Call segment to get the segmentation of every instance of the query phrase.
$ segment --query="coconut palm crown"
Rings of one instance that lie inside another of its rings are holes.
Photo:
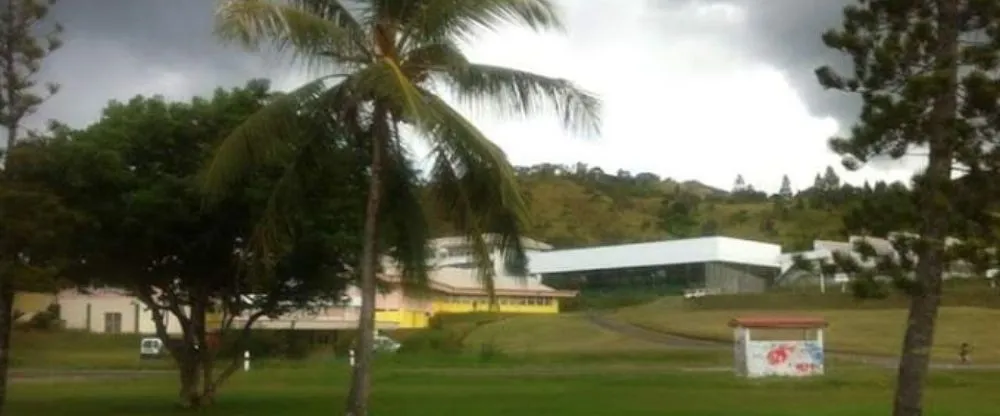
[[[296,163],[300,153],[323,147],[290,141],[303,135],[289,134],[304,117],[324,117],[333,134],[354,138],[366,161],[369,183],[363,253],[360,270],[362,301],[359,367],[367,367],[367,344],[374,326],[374,284],[379,254],[387,254],[395,260],[402,281],[418,284],[426,280],[429,230],[421,202],[421,179],[400,135],[404,125],[431,148],[431,164],[426,187],[437,208],[443,210],[451,223],[467,237],[480,271],[480,278],[494,305],[492,251],[500,250],[507,270],[514,275],[525,275],[527,262],[520,236],[527,222],[527,210],[512,167],[503,151],[441,97],[446,92],[472,108],[493,110],[504,116],[527,117],[551,110],[569,130],[586,135],[599,133],[600,100],[568,81],[514,69],[470,62],[459,47],[475,41],[476,34],[518,24],[538,31],[563,29],[556,8],[549,0],[222,0],[217,9],[217,34],[223,39],[253,49],[264,47],[292,59],[319,75],[316,79],[279,97],[226,137],[206,170],[206,189],[215,194],[235,185],[252,164],[287,159],[288,172],[308,168]],[[367,369],[356,372],[347,414],[364,415],[367,392]],[[264,242],[280,234],[280,210],[269,207],[270,219],[264,221],[258,237]],[[275,201],[293,191],[275,189]]]
[[[395,241],[386,241],[386,248],[398,260],[403,278],[426,277],[426,222],[422,217],[418,191],[419,177],[399,135],[399,123],[408,124],[431,148],[433,160],[429,174],[430,191],[458,229],[463,231],[471,241],[475,257],[484,266],[489,263],[490,246],[498,246],[512,275],[524,274],[526,260],[518,238],[526,220],[526,210],[513,170],[504,153],[477,128],[442,99],[438,92],[449,91],[464,104],[491,109],[505,116],[531,116],[554,110],[569,130],[585,134],[599,133],[600,100],[568,81],[514,69],[470,62],[458,47],[463,42],[474,41],[476,33],[517,23],[538,30],[560,30],[562,26],[555,7],[547,0],[375,0],[352,2],[333,0],[230,0],[221,2],[217,12],[217,33],[224,39],[255,49],[267,45],[316,71],[325,71],[315,80],[275,100],[273,104],[250,119],[225,139],[207,172],[208,190],[220,190],[233,183],[251,164],[309,147],[285,142],[302,109],[324,108],[346,128],[365,133],[368,139],[380,141],[383,192],[389,206],[379,210],[384,228]],[[480,267],[485,285],[489,288],[492,267]],[[495,242],[482,238],[488,232],[497,236]]]

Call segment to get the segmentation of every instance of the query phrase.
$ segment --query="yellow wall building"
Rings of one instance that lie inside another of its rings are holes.
[[[480,280],[466,239],[457,237],[446,237],[430,241],[434,257],[430,261],[429,287],[418,292],[405,290],[398,285],[387,293],[381,293],[376,298],[376,326],[381,329],[406,328],[423,328],[429,326],[431,318],[438,314],[457,314],[491,311],[487,291]],[[557,290],[542,284],[537,276],[515,277],[508,275],[498,261],[494,279],[494,293],[497,301],[494,313],[553,314],[560,312],[560,300],[577,296],[575,291]],[[333,307],[307,315],[293,314],[275,319],[261,319],[260,328],[313,329],[317,328],[334,329],[356,328],[360,310],[360,291],[355,287],[349,287],[346,294],[350,301],[345,305]],[[550,251],[551,245],[525,238],[522,243],[528,252]],[[389,261],[384,264],[386,272],[380,279],[392,286],[400,281]],[[495,258],[501,257],[498,251]]]
[[[400,328],[420,328],[428,325],[430,316],[447,313],[454,314],[491,311],[488,293],[479,280],[475,269],[455,267],[439,267],[430,272],[429,290],[419,294],[405,293],[401,288],[386,296],[380,297],[379,311],[376,319],[397,322]],[[519,278],[498,274],[494,279],[494,291],[496,302],[493,312],[518,314],[552,314],[559,313],[560,299],[574,297],[577,292],[556,290],[541,284],[537,279],[529,277]],[[390,277],[385,279],[391,282],[395,280]]]

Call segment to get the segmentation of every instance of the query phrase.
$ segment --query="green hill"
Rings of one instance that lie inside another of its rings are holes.
[[[575,167],[547,164],[516,168],[522,188],[530,207],[531,219],[526,235],[548,242],[559,248],[628,243],[716,235],[777,243],[790,250],[809,249],[815,239],[843,240],[850,233],[868,233],[881,236],[890,231],[912,230],[916,223],[912,194],[903,183],[880,182],[859,187],[841,183],[835,172],[829,167],[823,175],[817,174],[813,186],[794,193],[786,179],[779,194],[769,195],[742,184],[742,177],[738,177],[733,190],[725,191],[694,181],[680,181],[645,172],[636,174],[621,170],[613,174],[579,163]],[[448,235],[454,232],[441,217],[432,214],[432,223],[439,235]]]
[[[909,206],[909,191],[900,183],[879,183],[857,187],[841,183],[833,170],[828,168],[825,175],[817,175],[815,185],[793,194],[787,181],[780,194],[768,195],[749,186],[739,186],[743,179],[738,177],[736,189],[729,191],[717,189],[695,181],[680,181],[645,172],[634,174],[623,170],[612,174],[579,163],[575,167],[543,164],[516,168],[530,207],[532,222],[526,234],[561,248],[608,244],[616,244],[713,235],[719,235],[778,243],[789,249],[804,249],[810,247],[814,239],[842,239],[850,232],[866,231],[875,233],[909,228],[910,216],[896,212]],[[449,227],[437,221],[439,234],[450,233]],[[872,217],[880,217],[882,212],[892,212],[885,221],[872,221]]]

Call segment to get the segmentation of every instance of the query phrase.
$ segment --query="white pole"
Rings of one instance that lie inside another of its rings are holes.
[[[826,290],[825,277],[825,272],[823,269],[823,264],[819,262],[816,263],[819,265],[820,284],[821,294],[825,294]]]
[[[349,352],[349,359],[350,365],[351,367],[355,367],[355,353],[354,349],[350,349]]]
[[[251,356],[249,351],[245,349],[244,353],[244,357],[243,370],[245,372],[250,370],[250,362]]]

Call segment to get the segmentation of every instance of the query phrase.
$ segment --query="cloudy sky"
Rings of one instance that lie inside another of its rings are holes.
[[[468,113],[509,155],[514,164],[582,162],[609,170],[648,171],[681,180],[693,179],[728,190],[738,173],[757,188],[775,191],[783,174],[789,175],[795,188],[809,187],[816,172],[832,164],[846,179],[906,179],[911,170],[898,163],[883,163],[855,173],[844,172],[837,157],[827,150],[826,139],[850,125],[857,113],[857,104],[849,97],[820,90],[811,73],[818,66],[842,59],[822,47],[819,38],[822,30],[838,23],[843,0],[560,0],[568,28],[565,34],[535,34],[515,29],[484,35],[468,53],[473,60],[516,67],[572,80],[601,96],[605,102],[603,131],[601,137],[573,137],[562,132],[553,118],[498,120],[488,114]],[[137,94],[161,94],[178,100],[209,92],[218,86],[237,86],[254,77],[269,77],[279,88],[293,87],[307,78],[284,62],[277,62],[219,45],[212,36],[213,0],[64,0],[57,5],[56,17],[67,27],[66,45],[46,63],[46,75],[64,86],[59,95],[43,107],[37,119],[55,118],[79,127],[95,120],[108,99],[126,99]]]

